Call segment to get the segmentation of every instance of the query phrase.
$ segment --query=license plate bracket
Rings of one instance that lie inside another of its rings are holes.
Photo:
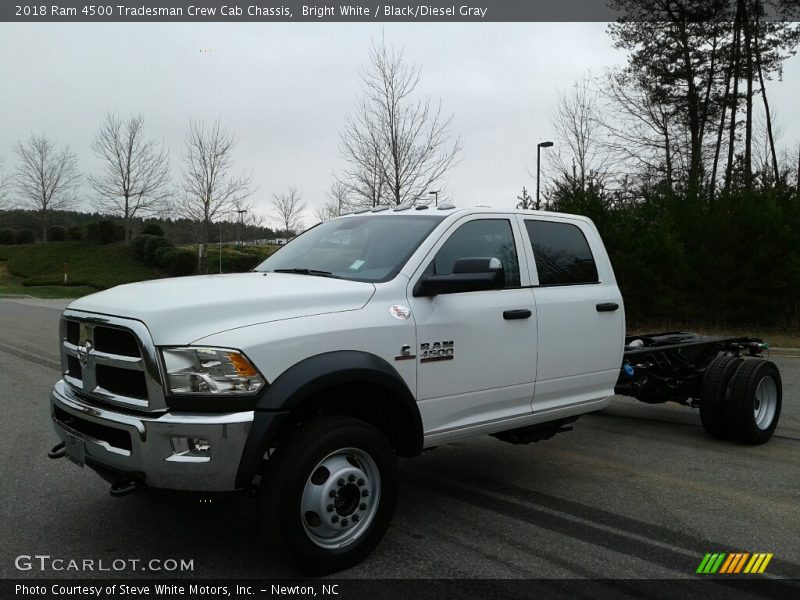
[[[65,452],[67,459],[81,467],[84,467],[85,455],[85,443],[83,439],[67,433],[65,440]]]

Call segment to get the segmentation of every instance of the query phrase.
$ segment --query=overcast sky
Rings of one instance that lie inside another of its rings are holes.
[[[533,193],[536,142],[553,137],[548,117],[554,109],[557,91],[567,87],[588,70],[597,73],[624,61],[624,55],[612,48],[604,23],[363,24],[299,23],[262,24],[0,24],[0,156],[5,157],[5,174],[15,165],[14,144],[34,132],[44,133],[59,144],[70,144],[84,173],[99,169],[89,145],[105,112],[144,113],[147,134],[167,144],[177,184],[188,117],[212,120],[218,117],[237,133],[236,168],[254,174],[256,209],[269,219],[271,194],[295,185],[311,208],[322,203],[333,172],[342,165],[338,152],[338,130],[359,96],[358,67],[366,63],[371,39],[383,36],[423,68],[419,90],[442,100],[445,110],[454,114],[453,131],[464,139],[463,161],[450,172],[444,185],[449,196],[459,205],[513,206],[523,184]],[[795,146],[800,139],[796,110],[800,89],[800,56],[787,61],[783,82],[773,82],[769,91],[786,146]]]

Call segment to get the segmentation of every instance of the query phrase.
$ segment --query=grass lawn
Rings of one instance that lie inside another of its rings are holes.
[[[125,283],[160,277],[157,271],[144,265],[134,257],[130,249],[123,244],[100,245],[84,242],[49,242],[45,244],[33,244],[14,246],[0,246],[0,294],[25,294],[42,298],[64,298],[77,297]],[[66,260],[69,265],[69,286],[63,286],[63,265]]]

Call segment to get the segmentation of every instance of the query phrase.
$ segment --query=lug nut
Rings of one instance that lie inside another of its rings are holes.
[[[326,506],[328,512],[333,512],[335,508],[333,504],[330,504]]]
[[[330,498],[334,498],[335,497],[337,492],[334,490],[330,490],[328,495],[329,495]]]
[[[358,522],[360,518],[358,514],[354,514],[351,518],[354,523]]]
[[[348,478],[348,481],[352,483],[353,482],[356,480],[356,476],[354,474],[350,474]]]
[[[337,484],[339,487],[343,487],[345,486],[345,482],[343,478],[339,478],[337,482]]]
[[[363,486],[365,484],[365,480],[363,478],[359,478],[357,482],[358,487],[359,486]]]
[[[341,526],[343,527],[347,527],[349,524],[348,520],[347,519],[343,519],[341,522]]]
[[[365,503],[361,503],[359,507],[359,509],[363,511],[367,509],[367,504]]]
[[[339,521],[339,519],[338,515],[334,515],[331,520],[334,524],[335,523]]]
[[[369,490],[365,489],[363,491],[362,489],[361,496],[363,497],[367,497],[370,495]]]

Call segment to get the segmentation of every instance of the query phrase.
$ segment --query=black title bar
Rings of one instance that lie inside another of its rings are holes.
[[[624,17],[635,20],[662,20],[662,10],[681,10],[682,0],[525,0],[429,0],[422,2],[395,0],[312,1],[282,0],[232,0],[228,1],[194,0],[111,0],[96,3],[72,0],[27,1],[3,0],[0,4],[0,22],[293,22],[602,22],[612,22]],[[800,0],[784,0],[776,4],[766,0],[762,5],[765,11],[764,20],[781,19],[795,20],[800,18]],[[688,20],[705,20],[707,16],[699,12],[687,15]],[[637,2],[645,9],[636,14],[630,10],[632,4]]]

